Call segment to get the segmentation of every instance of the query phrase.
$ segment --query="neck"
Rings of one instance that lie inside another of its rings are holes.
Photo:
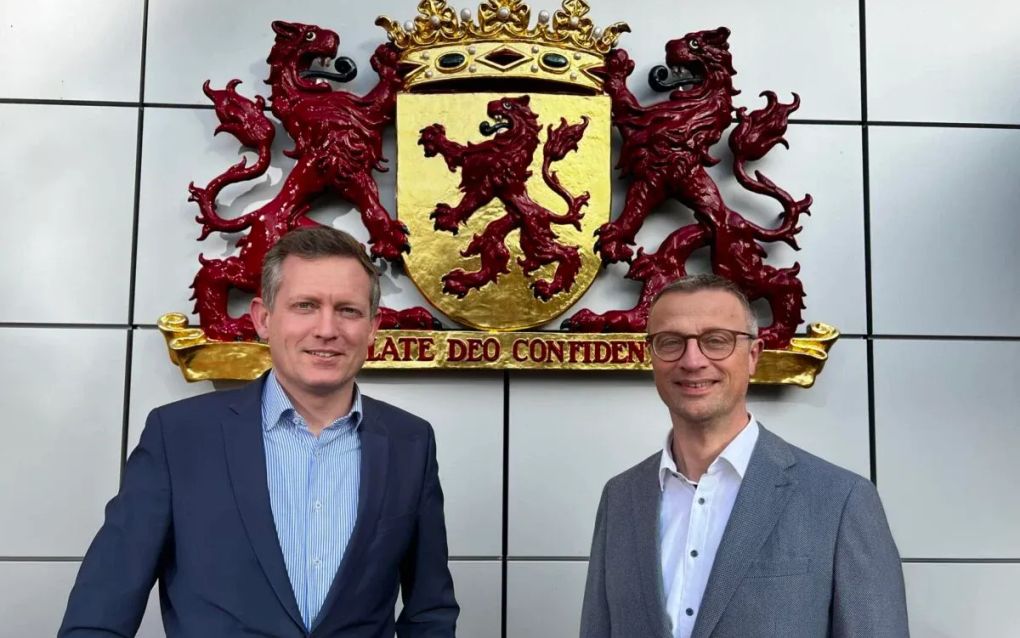
[[[723,422],[713,423],[687,423],[673,416],[672,440],[671,451],[678,470],[692,482],[697,482],[719,455],[736,437],[748,423],[747,409],[743,409]]]
[[[306,423],[310,432],[317,437],[323,429],[337,419],[349,413],[352,407],[354,386],[352,381],[341,390],[327,395],[320,395],[309,393],[294,392],[281,384],[296,411]]]

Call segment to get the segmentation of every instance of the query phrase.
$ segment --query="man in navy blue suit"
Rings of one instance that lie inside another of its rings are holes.
[[[151,587],[157,580],[167,638],[240,636],[370,638],[453,637],[459,611],[447,562],[447,543],[433,429],[420,418],[361,394],[355,381],[378,327],[379,278],[361,245],[346,233],[322,226],[291,231],[268,252],[263,269],[262,296],[253,300],[250,312],[258,333],[271,347],[273,371],[238,390],[211,393],[157,408],[149,416],[139,444],[128,460],[119,494],[107,505],[105,521],[83,560],[58,636],[67,638],[134,636],[141,621]],[[394,610],[399,589],[404,607],[395,621]]]

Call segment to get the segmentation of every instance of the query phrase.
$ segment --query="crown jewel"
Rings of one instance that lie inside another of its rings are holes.
[[[626,23],[619,22],[600,30],[587,15],[590,9],[585,0],[564,0],[561,7],[550,16],[546,11],[539,12],[536,24],[531,26],[531,9],[521,0],[487,0],[478,6],[476,22],[469,9],[463,9],[459,14],[443,0],[422,0],[418,5],[418,16],[402,25],[388,17],[379,17],[375,22],[386,30],[390,40],[401,52],[401,60],[408,72],[405,76],[405,88],[435,82],[462,79],[519,77],[564,83],[589,90],[601,91],[602,81],[592,70],[602,66],[605,56],[616,44],[621,34],[630,30]]]

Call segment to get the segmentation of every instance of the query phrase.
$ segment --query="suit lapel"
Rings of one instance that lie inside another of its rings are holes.
[[[228,469],[233,490],[245,529],[258,561],[278,598],[295,623],[304,630],[304,626],[286,569],[271,509],[262,429],[261,400],[264,377],[262,381],[249,384],[242,390],[238,400],[230,406],[231,411],[222,423]]]
[[[752,561],[758,554],[777,522],[792,491],[793,484],[786,474],[786,469],[796,462],[786,443],[761,427],[759,438],[751,457],[729,520],[719,546],[691,638],[706,638],[710,636]]]
[[[360,430],[361,448],[361,460],[357,515],[355,526],[341,562],[321,609],[312,627],[312,632],[328,614],[350,582],[353,574],[360,573],[357,563],[365,558],[379,518],[389,469],[390,444],[385,425],[378,416],[379,411],[373,399],[362,396],[364,414]]]
[[[635,560],[640,576],[639,588],[648,613],[650,626],[655,631],[654,638],[666,638],[670,636],[668,621],[665,609],[660,560],[659,539],[659,511],[661,496],[657,475],[660,457],[656,455],[645,461],[631,485],[632,526]]]

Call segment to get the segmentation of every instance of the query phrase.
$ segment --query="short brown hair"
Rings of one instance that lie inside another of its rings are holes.
[[[282,264],[289,255],[305,259],[316,259],[330,257],[346,257],[356,259],[371,279],[370,300],[370,315],[375,316],[379,306],[381,294],[379,273],[359,241],[346,232],[326,226],[317,226],[294,229],[286,233],[267,253],[263,261],[261,280],[261,296],[267,307],[272,308],[282,280]]]
[[[675,293],[691,293],[706,290],[717,290],[727,292],[736,297],[744,309],[747,319],[748,332],[753,335],[758,336],[758,322],[747,297],[744,293],[735,283],[728,279],[713,273],[706,273],[702,274],[689,275],[676,280],[662,288],[653,298],[652,306],[665,295]]]

